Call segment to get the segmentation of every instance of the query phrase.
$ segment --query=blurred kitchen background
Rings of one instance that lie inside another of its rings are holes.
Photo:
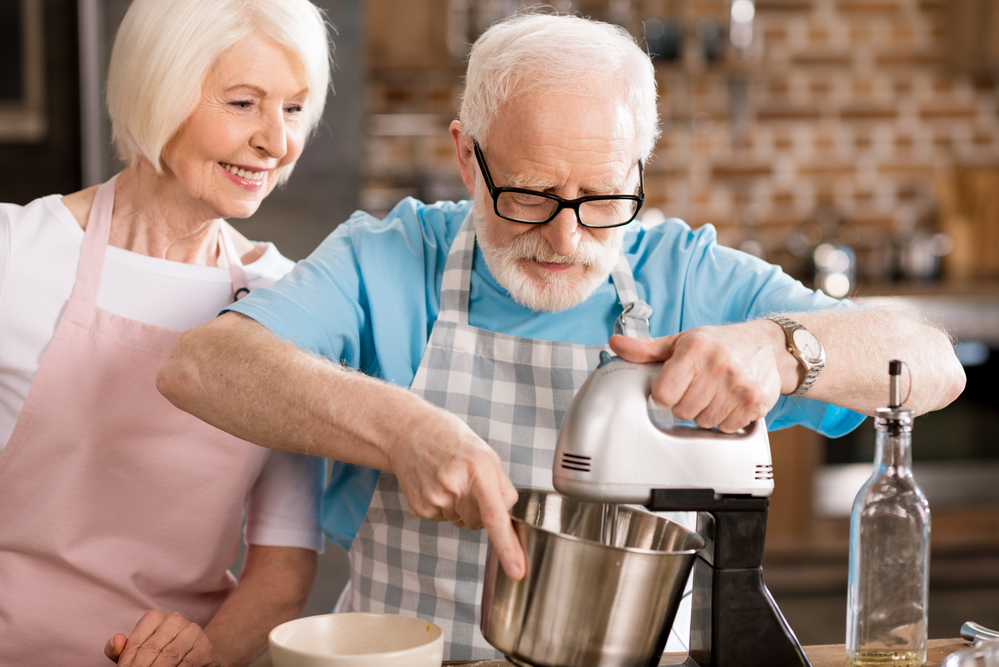
[[[967,391],[952,407],[915,420],[914,468],[933,509],[930,637],[954,637],[966,619],[999,628],[999,403],[994,374],[999,353],[999,3],[984,0],[552,0],[551,7],[621,24],[653,54],[659,85],[663,135],[646,172],[645,225],[680,216],[694,227],[713,223],[722,242],[778,263],[792,275],[839,298],[901,300],[921,309],[953,332],[969,378]],[[318,0],[337,29],[334,86],[323,123],[286,188],[271,195],[254,217],[238,224],[252,238],[275,241],[287,256],[300,260],[357,207],[382,215],[406,195],[430,201],[465,197],[446,127],[455,116],[468,45],[487,25],[525,5],[517,0]],[[129,0],[1,0],[0,5],[0,201],[23,203],[53,192],[68,193],[109,178],[117,169],[101,97],[111,39]],[[803,644],[844,642],[849,510],[873,458],[873,428],[868,425],[836,442],[797,428],[772,435],[776,486],[768,529],[766,580]],[[346,576],[344,554],[329,544],[307,613],[328,612]]]

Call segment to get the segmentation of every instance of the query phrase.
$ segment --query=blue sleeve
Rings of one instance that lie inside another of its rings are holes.
[[[684,311],[685,318],[707,323],[742,322],[776,313],[815,310],[846,305],[818,290],[809,289],[774,265],[746,253],[717,244],[714,228],[709,225],[696,231],[699,252],[695,251],[686,277],[684,295],[689,307]]]
[[[768,414],[766,418],[768,430],[777,430],[800,424],[831,438],[841,437],[858,427],[866,417],[848,409],[803,397],[782,396]]]
[[[774,313],[808,311],[834,307],[854,307],[849,301],[839,301],[817,290],[809,289],[774,265],[740,251],[717,244],[715,229],[710,224],[693,231],[682,221],[674,220],[663,224],[664,242],[658,243],[656,238],[640,239],[639,245],[648,243],[647,261],[654,266],[660,246],[667,256],[658,260],[677,272],[675,284],[683,285],[678,305],[671,309],[666,304],[666,299],[676,300],[676,293],[657,293],[654,283],[648,286],[654,309],[661,307],[668,320],[660,325],[675,332],[702,326],[748,321]],[[768,429],[775,430],[801,424],[830,437],[839,437],[858,427],[865,417],[849,410],[806,398],[782,396],[767,416]]]
[[[321,524],[326,535],[330,541],[348,552],[352,542],[366,515],[380,474],[379,470],[334,461],[329,482],[323,495],[321,505]]]
[[[839,301],[818,290],[811,290],[786,274],[777,266],[769,264],[758,258],[724,246],[712,244],[710,252],[706,252],[698,269],[715,270],[720,263],[733,267],[728,278],[736,288],[727,295],[723,308],[732,321],[745,321],[775,313],[808,311],[829,308],[850,308],[854,305],[847,301]],[[844,408],[803,397],[782,396],[767,415],[768,430],[776,430],[799,424],[830,437],[839,437],[851,431],[862,423],[864,416]],[[745,315],[737,315],[739,302],[745,303]],[[701,302],[699,308],[710,308],[708,304]]]
[[[341,225],[306,259],[298,263],[294,269],[271,287],[254,290],[246,297],[227,308],[250,317],[264,325],[278,337],[292,342],[302,348],[324,356],[336,363],[343,362],[353,367],[374,366],[373,359],[362,360],[361,349],[366,314],[363,305],[365,296],[358,263],[350,238],[349,222]],[[379,470],[332,461],[331,477],[322,495],[320,510],[320,521],[324,532],[331,542],[347,550],[363,520],[373,494]]]
[[[252,318],[269,328],[275,335],[338,363],[343,363],[372,376],[406,387],[412,382],[438,309],[439,284],[448,250],[470,204],[443,202],[429,206],[407,198],[381,221],[359,211],[341,225],[307,258],[270,288],[260,288],[228,308]],[[321,510],[322,527],[331,541],[347,550],[363,520],[380,471],[333,461],[330,480],[323,495]]]
[[[264,325],[278,337],[293,342],[301,348],[324,356],[335,362],[344,362],[356,368],[360,365],[361,338],[365,320],[365,296],[358,263],[348,230],[359,214],[355,215],[327,237],[309,257],[297,263],[294,269],[270,287],[256,289],[243,299],[226,308],[250,317]]]
[[[775,266],[748,254],[723,246],[712,244],[697,267],[697,272],[708,271],[718,272],[721,266],[729,267],[729,275],[721,274],[735,289],[729,290],[720,304],[727,321],[745,321],[776,313],[789,313],[830,308],[850,308],[854,305],[848,301],[839,301],[818,290],[810,290]],[[767,415],[768,430],[776,430],[799,424],[829,437],[839,437],[853,430],[863,422],[865,416],[841,407],[803,397],[782,396]],[[698,307],[703,312],[718,308],[718,302],[699,300]],[[739,314],[740,302],[746,310]]]

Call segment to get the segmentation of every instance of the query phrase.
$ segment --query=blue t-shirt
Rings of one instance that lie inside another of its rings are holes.
[[[407,388],[414,379],[440,307],[441,284],[448,252],[471,205],[470,201],[427,204],[408,198],[395,207],[382,221],[359,211],[337,229],[306,259],[270,288],[261,288],[229,307],[265,325],[277,336],[330,359]],[[819,292],[808,289],[775,266],[749,255],[717,244],[715,229],[709,225],[694,230],[675,218],[648,230],[634,223],[627,229],[622,246],[634,273],[638,297],[651,305],[650,334],[662,336],[701,326],[741,322],[773,313],[823,309],[841,303]],[[535,312],[515,302],[491,275],[477,247],[471,273],[469,325],[520,337],[584,344],[605,344],[612,334],[620,308],[615,288],[609,278],[582,304],[560,313]],[[332,541],[348,549],[367,511],[379,471],[336,462],[322,503],[323,526]],[[783,396],[767,416],[770,430],[801,424],[832,437],[851,431],[864,416],[811,399]]]

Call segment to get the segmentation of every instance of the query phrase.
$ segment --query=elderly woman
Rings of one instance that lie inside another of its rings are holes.
[[[115,39],[109,72],[107,102],[118,150],[129,166],[107,183],[62,197],[55,194],[21,206],[0,205],[0,550],[0,665],[126,665],[244,665],[263,651],[270,628],[299,614],[310,592],[322,539],[316,515],[324,467],[320,459],[271,452],[226,434],[172,407],[155,389],[154,372],[181,332],[204,322],[248,290],[272,283],[293,266],[272,245],[249,242],[223,219],[250,217],[267,195],[289,175],[323,109],[329,78],[329,44],[322,14],[306,0],[134,0]],[[237,555],[244,508],[246,556],[239,582],[227,571]]]

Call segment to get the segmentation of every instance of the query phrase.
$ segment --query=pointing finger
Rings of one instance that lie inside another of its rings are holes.
[[[526,574],[526,555],[514,529],[512,519],[504,510],[502,517],[498,520],[486,523],[486,528],[504,571],[511,580],[516,581],[523,579]]]
[[[526,575],[526,554],[514,528],[507,504],[498,489],[498,485],[480,485],[472,492],[476,492],[482,522],[488,533],[504,571],[511,580],[518,581]]]

